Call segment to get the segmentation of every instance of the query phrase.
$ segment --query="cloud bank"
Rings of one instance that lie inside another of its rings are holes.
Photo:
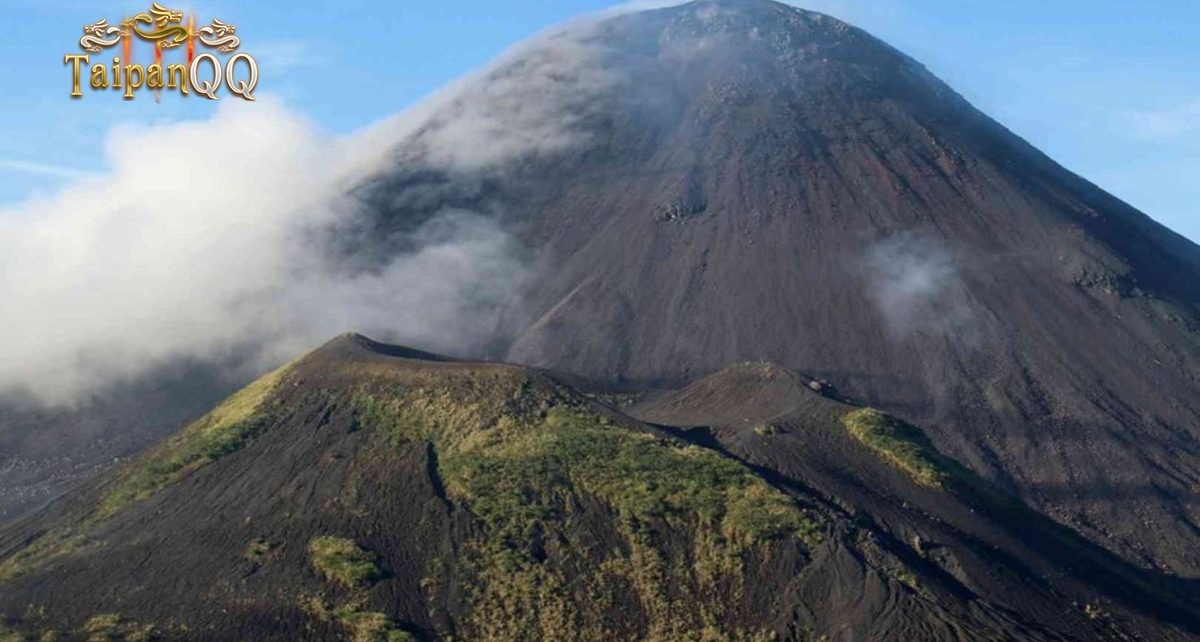
[[[371,165],[385,162],[384,146],[375,145],[375,158],[364,157],[361,137],[331,139],[279,103],[227,105],[206,121],[114,130],[107,141],[108,174],[79,180],[53,196],[30,201],[0,215],[0,295],[7,311],[0,320],[0,390],[22,390],[50,403],[74,401],[176,359],[218,360],[248,350],[256,367],[286,359],[350,328],[379,333],[435,350],[470,351],[495,329],[491,311],[522,282],[525,271],[511,240],[494,222],[471,212],[445,211],[416,230],[409,245],[414,248],[369,271],[350,271],[322,247],[322,236],[355,218],[354,204],[345,196],[348,184]]]

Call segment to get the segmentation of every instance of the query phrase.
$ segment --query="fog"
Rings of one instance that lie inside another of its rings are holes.
[[[970,339],[974,333],[970,328],[973,318],[969,297],[956,260],[945,247],[932,238],[913,232],[894,235],[871,246],[865,257],[865,268],[870,294],[893,340],[904,340],[918,334],[953,337],[962,340]]]

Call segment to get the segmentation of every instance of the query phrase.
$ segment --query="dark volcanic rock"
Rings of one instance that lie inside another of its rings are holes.
[[[194,364],[163,368],[142,380],[121,386],[73,407],[51,408],[12,396],[0,395],[0,522],[46,504],[93,478],[116,462],[134,454],[202,414],[241,383],[221,374],[217,368]]]

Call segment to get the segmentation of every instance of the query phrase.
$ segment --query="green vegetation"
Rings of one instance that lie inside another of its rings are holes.
[[[951,477],[942,463],[942,458],[918,429],[874,409],[867,408],[854,411],[842,417],[842,423],[851,436],[872,450],[880,457],[908,475],[919,484],[933,488],[944,488]]]
[[[159,634],[153,625],[140,625],[115,613],[95,615],[83,625],[83,633],[87,635],[88,642],[148,642],[157,638]]]
[[[62,638],[58,631],[50,629],[42,630],[36,633],[28,635],[23,634],[0,623],[0,642],[56,642]],[[150,640],[154,638],[142,638],[142,640]]]
[[[104,642],[117,639],[118,629],[121,624],[121,615],[115,614],[107,614],[97,615],[89,619],[83,626],[83,630],[88,636],[88,642]]]
[[[792,535],[815,539],[815,530],[787,496],[765,484],[740,464],[700,447],[669,441],[640,431],[618,428],[605,420],[577,410],[554,408],[537,428],[497,443],[444,454],[441,467],[449,492],[462,497],[490,529],[504,534],[505,528],[556,515],[555,499],[554,488],[574,486],[614,507],[627,524],[645,525],[658,518],[669,521],[693,518],[704,524],[718,525],[725,537],[748,546],[755,541]]]
[[[357,546],[352,540],[329,536],[321,536],[312,540],[308,548],[310,559],[314,567],[326,580],[351,589],[361,586],[380,577],[380,570],[375,564],[375,555]]]
[[[335,612],[335,618],[350,632],[352,642],[415,642],[415,638],[410,633],[396,628],[393,622],[383,613],[353,610],[344,607]]]
[[[75,533],[51,531],[15,553],[0,564],[0,582],[19,576],[37,565],[58,557],[79,551],[83,544],[84,539],[82,535]]]
[[[367,597],[366,590],[370,583],[380,578],[382,574],[375,564],[375,555],[359,547],[349,539],[327,536],[312,539],[309,546],[310,561],[325,580],[350,591],[350,598],[342,606],[330,607],[321,596],[308,596],[302,600],[302,607],[312,616],[323,621],[335,621],[349,632],[351,642],[416,642],[411,634],[402,630],[384,613],[366,610]]]
[[[243,554],[243,558],[255,564],[263,564],[269,557],[274,548],[270,542],[264,538],[258,537],[251,541],[247,546]]]
[[[309,595],[301,599],[301,607],[312,617],[321,621],[334,621],[347,630],[350,635],[351,642],[415,642],[416,638],[410,633],[399,628],[383,613],[363,610],[365,599],[361,594],[353,598],[343,606],[333,608],[320,596]]]
[[[899,582],[903,584],[913,591],[922,592],[923,590],[916,575],[910,570],[906,568],[899,568],[891,571],[890,575]]]
[[[243,445],[266,425],[268,418],[262,411],[265,400],[276,387],[290,366],[285,366],[262,377],[232,396],[215,409],[180,432],[128,470],[116,485],[101,500],[99,515],[103,517],[112,515],[131,502],[147,499],[166,486],[177,481],[196,469],[241,449]]]
[[[419,374],[397,383],[394,377],[359,387],[352,399],[360,424],[394,446],[425,440],[437,451],[437,471],[450,499],[471,512],[481,531],[457,553],[470,578],[449,588],[444,564],[434,563],[422,584],[432,595],[443,590],[466,591],[470,608],[463,637],[480,640],[545,639],[607,640],[628,638],[631,632],[617,629],[629,616],[612,617],[634,595],[648,620],[644,640],[757,640],[761,632],[723,630],[724,613],[742,597],[746,556],[776,541],[790,541],[811,548],[821,542],[818,526],[791,499],[736,462],[713,451],[649,433],[632,423],[622,424],[591,409],[587,401],[514,369],[486,372]],[[611,550],[586,550],[595,529],[611,528],[622,543]],[[598,503],[614,513],[603,525],[587,523],[583,506]],[[573,568],[578,577],[565,578],[563,568]]]
[[[22,617],[12,620],[0,616],[0,642],[56,642],[62,638],[61,632],[48,626],[46,607],[29,604]]]

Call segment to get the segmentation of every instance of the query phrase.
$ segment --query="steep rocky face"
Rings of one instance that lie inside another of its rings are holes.
[[[101,484],[0,530],[0,633],[7,639],[235,640],[239,639],[404,640],[1057,640],[1200,640],[1194,589],[1189,583],[1142,571],[1038,516],[936,451],[918,430],[886,415],[820,395],[795,374],[770,364],[740,365],[687,389],[641,402],[629,411],[675,427],[654,427],[598,403],[545,373],[506,365],[457,362],[348,335],[253,383],[174,436],[104,478]]]
[[[1041,154],[971,106],[913,60],[855,28],[825,16],[762,0],[707,0],[568,26],[516,52],[433,107],[428,121],[398,146],[396,170],[365,182],[360,195],[376,216],[375,241],[355,246],[362,257],[388,252],[387,238],[446,208],[481,210],[503,219],[546,266],[539,281],[505,313],[519,330],[498,340],[496,355],[630,386],[680,384],[744,359],[769,359],[826,379],[846,395],[926,426],[938,447],[1058,520],[1143,566],[1200,576],[1200,460],[1197,456],[1200,250]],[[456,140],[474,140],[485,152],[468,157],[444,152]]]

